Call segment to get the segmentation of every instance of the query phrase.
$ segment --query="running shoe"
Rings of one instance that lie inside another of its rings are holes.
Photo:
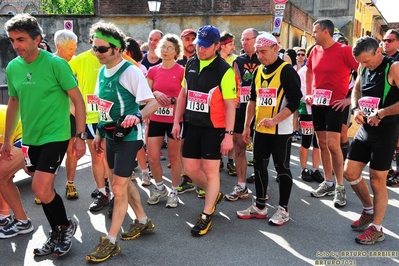
[[[96,212],[101,211],[104,207],[109,205],[109,200],[108,195],[105,195],[101,192],[100,191],[97,197],[90,206],[89,209],[92,212]]]
[[[35,204],[39,205],[42,204],[41,200],[37,197],[34,198]]]
[[[20,221],[16,219],[13,220],[13,221],[2,229],[0,231],[0,238],[4,239],[5,238],[11,238],[20,234],[26,234],[31,232],[35,229],[34,228],[29,218],[27,222],[28,223],[23,223]]]
[[[233,162],[228,161],[227,164],[227,168],[226,166],[228,174],[228,175],[232,176],[236,176],[237,175],[236,170],[235,163]]]
[[[307,182],[312,182],[313,180],[312,175],[312,171],[307,168],[304,168],[301,173],[301,176],[302,180],[306,181]]]
[[[249,143],[248,143],[246,147],[246,151],[252,151],[253,149],[253,143],[251,142]]]
[[[226,199],[230,201],[235,201],[241,198],[241,199],[245,199],[249,198],[249,194],[248,189],[247,187],[243,188],[242,188],[238,185],[236,185],[231,193],[226,195]]]
[[[261,209],[260,209],[256,207],[256,203],[254,202],[250,207],[244,210],[238,211],[236,212],[238,217],[238,218],[245,219],[255,218],[260,219],[266,219],[267,217],[267,209],[266,205],[265,208]]]
[[[56,246],[59,241],[59,234],[55,231],[50,231],[49,233],[49,237],[46,241],[41,248],[37,248],[33,250],[34,255],[39,256],[44,256],[54,252],[54,250]]]
[[[224,200],[225,196],[222,192],[219,191],[216,199],[212,208],[210,215],[212,215],[216,210],[216,208],[217,204],[221,203]]]
[[[290,218],[289,217],[289,212],[284,208],[278,205],[276,213],[269,219],[269,224],[274,225],[281,226],[288,222]]]
[[[340,187],[340,188],[337,187],[335,191],[334,200],[333,199],[334,205],[337,209],[338,208],[344,207],[346,204],[346,191],[344,187]]]
[[[387,175],[389,176],[386,182],[387,186],[398,187],[399,185],[399,173],[395,171],[393,171],[393,173]]]
[[[142,186],[150,186],[151,184],[151,180],[149,171],[142,171]]]
[[[333,196],[335,193],[335,183],[333,186],[329,187],[326,182],[326,180],[319,185],[318,189],[315,190],[310,192],[311,196],[314,197],[318,197],[316,198],[327,196]]]
[[[376,242],[380,242],[385,240],[385,236],[384,236],[382,228],[381,227],[381,231],[378,231],[374,225],[370,226],[360,235],[355,238],[356,243],[367,245],[373,244]]]
[[[91,194],[92,199],[93,198],[97,198],[98,194],[99,196],[100,191],[96,188]],[[105,181],[105,188],[107,193],[110,193],[109,184],[108,178],[106,178]]]
[[[367,214],[363,209],[363,211],[359,219],[355,221],[351,224],[351,228],[356,231],[363,231],[367,228],[369,227],[370,223],[372,223],[374,218],[374,214]]]
[[[207,234],[210,229],[211,231],[212,225],[211,217],[212,216],[201,213],[198,218],[196,224],[191,230],[191,234],[194,236],[201,236]]]
[[[177,189],[178,194],[182,194],[186,192],[194,191],[195,190],[195,186],[194,185],[188,177],[189,176],[183,176],[182,180]]]
[[[322,183],[324,180],[324,178],[321,173],[317,168],[316,170],[312,171],[312,179],[317,182],[320,183]]]
[[[196,191],[198,198],[205,198],[206,196],[206,191],[201,188],[197,186],[196,189]]]
[[[76,199],[80,196],[79,195],[75,187],[74,183],[69,183],[69,181],[66,185],[65,190],[66,188],[66,195],[67,199]]]
[[[157,204],[161,198],[168,196],[168,191],[165,186],[164,186],[162,190],[160,190],[156,187],[152,190],[152,194],[148,200],[147,201],[148,204],[153,205]]]
[[[12,217],[10,216],[5,217],[4,219],[0,219],[0,229],[1,229],[12,223]]]
[[[63,225],[59,225],[55,227],[59,236],[59,239],[54,249],[54,253],[56,257],[60,257],[66,255],[64,254],[68,253],[72,246],[73,241],[73,236],[75,233],[77,228],[77,224],[71,220],[69,218],[69,223],[68,227]]]
[[[123,240],[130,240],[138,238],[142,234],[145,232],[149,232],[154,230],[155,229],[155,225],[152,223],[151,219],[147,219],[147,222],[144,224],[139,223],[138,219],[136,219],[135,218],[134,223],[131,224],[129,229],[126,231],[121,233],[120,238]]]
[[[167,202],[165,206],[170,208],[174,208],[178,206],[179,200],[179,199],[176,193],[170,193],[168,197]]]
[[[249,183],[255,183],[255,173],[253,173],[248,177],[246,178],[246,182]]]
[[[121,249],[117,241],[113,244],[105,237],[100,237],[100,241],[98,245],[95,248],[95,250],[85,257],[87,261],[96,262],[102,262],[113,256],[116,256],[120,254],[121,250]]]

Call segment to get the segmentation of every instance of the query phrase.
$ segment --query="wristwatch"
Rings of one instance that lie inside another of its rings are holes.
[[[87,134],[88,136],[87,132],[80,132],[82,133],[78,133],[74,136],[77,137],[83,140],[87,140]]]
[[[135,116],[139,118],[141,124],[143,119],[141,113],[137,112],[139,113],[134,114]]]
[[[233,135],[234,133],[234,131],[232,130],[227,130],[229,131],[225,131],[225,134]]]

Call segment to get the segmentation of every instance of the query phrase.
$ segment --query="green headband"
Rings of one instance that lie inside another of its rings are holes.
[[[94,35],[94,38],[98,38],[108,42],[111,44],[115,45],[117,47],[121,48],[121,46],[122,46],[120,41],[116,39],[112,36],[108,36],[104,35],[101,31],[96,31]]]

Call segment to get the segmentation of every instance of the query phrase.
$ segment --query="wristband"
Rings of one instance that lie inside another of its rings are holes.
[[[225,134],[233,135],[234,133],[234,131],[232,130],[228,130],[230,131],[225,131]]]
[[[377,111],[376,115],[375,115],[377,119],[381,120],[383,119],[379,116],[378,111]]]

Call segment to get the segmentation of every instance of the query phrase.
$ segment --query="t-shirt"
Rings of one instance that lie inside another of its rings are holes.
[[[103,104],[101,104],[104,108],[99,106],[100,114],[100,124],[105,124],[118,121],[116,120],[122,115],[132,115],[138,112],[138,104],[144,104],[143,100],[155,98],[154,97],[142,72],[139,68],[123,59],[120,63],[112,68],[107,69],[104,65],[100,71],[96,86],[96,95],[98,95]],[[124,138],[124,141],[143,140],[141,124],[137,124],[137,132],[132,130],[130,134]],[[121,73],[117,73],[126,63],[130,65]],[[110,108],[105,110],[105,107]],[[108,103],[111,105],[106,105]]]
[[[69,65],[71,66],[73,74],[75,75],[78,81],[78,85],[84,99],[86,107],[86,123],[89,124],[98,123],[98,113],[97,106],[95,103],[95,99],[93,99],[95,88],[99,70],[102,66],[96,56],[92,54],[90,50],[80,54],[69,61]]]
[[[69,119],[70,109],[69,97],[66,91],[70,90],[77,87],[77,83],[69,65],[65,60],[46,51],[40,50],[38,57],[31,63],[26,63],[24,59],[19,56],[11,61],[6,68],[6,72],[9,96],[18,98],[22,124],[23,126],[23,143],[27,145],[41,145],[52,142],[64,141],[70,139],[70,123]]]
[[[181,83],[184,77],[184,67],[176,63],[172,68],[168,69],[164,69],[161,64],[154,66],[150,68],[147,74],[147,78],[153,81],[152,90],[157,91],[164,93],[167,97],[174,97],[176,100],[179,95],[181,88]],[[151,122],[152,121],[168,123],[173,123],[175,111],[176,104],[172,104],[167,107],[163,107],[159,105],[157,112],[150,117]]]
[[[348,85],[349,75],[351,70],[357,70],[358,64],[355,60],[352,54],[352,48],[349,46],[335,42],[331,47],[324,49],[320,46],[316,45],[310,54],[306,64],[307,67],[313,71],[314,89],[322,89],[332,91],[332,96],[330,102],[331,106],[335,100],[341,100],[346,98],[348,91]]]
[[[4,138],[6,122],[6,117],[7,105],[0,105],[0,143],[4,143]],[[18,140],[22,138],[22,125],[20,120],[19,120],[11,139],[11,144],[13,144]]]

